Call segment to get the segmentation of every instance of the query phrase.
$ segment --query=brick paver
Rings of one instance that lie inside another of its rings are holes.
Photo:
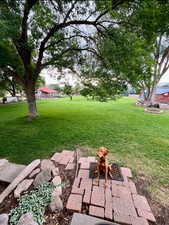
[[[154,222],[155,220],[150,207],[145,197],[138,194],[136,187],[132,179],[132,174],[129,168],[122,167],[121,170],[124,181],[119,181],[108,179],[107,185],[105,185],[105,179],[99,179],[99,181],[95,178],[90,178],[89,175],[90,173],[89,168],[91,162],[95,162],[95,157],[81,157],[79,160],[79,168],[78,175],[75,179],[72,188],[71,194],[68,200],[68,209],[76,211],[80,211],[83,205],[89,209],[88,214],[98,217],[104,218],[110,221],[120,223],[118,224],[137,225],[149,225],[148,221]],[[76,202],[78,202],[76,206]],[[75,198],[75,200],[72,199]]]
[[[113,218],[113,203],[112,194],[110,188],[106,188],[105,191],[105,218],[112,220]]]
[[[137,191],[136,186],[133,181],[129,181],[128,184],[129,182],[129,187],[132,194],[137,194]]]
[[[89,170],[90,166],[90,161],[85,161],[87,162],[82,162],[80,166],[81,169],[85,169]]]
[[[144,218],[140,217],[131,217],[131,221],[132,225],[149,225],[148,221]]]
[[[96,178],[94,178],[93,181],[93,185],[98,186],[99,184],[99,180]]]
[[[131,219],[129,215],[124,214],[117,212],[115,212],[114,215],[114,221],[119,223],[131,225],[132,223],[131,224]]]
[[[66,167],[65,170],[73,170],[75,168],[75,164],[73,163],[71,163],[69,162]]]
[[[113,186],[114,185],[124,186],[124,183],[121,181],[112,180],[111,182]]]
[[[72,159],[74,156],[74,151],[65,150],[60,153],[56,153],[52,156],[51,160],[52,160],[62,165],[67,165],[71,159],[72,163],[73,161],[73,159]]]
[[[88,158],[86,157],[81,157],[78,162],[81,163],[89,161],[88,160]]]
[[[59,162],[60,156],[61,153],[56,153],[52,156],[51,160],[56,161],[54,162]]]
[[[134,204],[137,209],[141,209],[146,210],[151,212],[151,209],[148,203],[146,198],[143,196],[137,194],[133,194],[133,198]]]
[[[84,179],[87,178],[85,179],[89,179],[89,170],[81,169],[80,168],[78,175],[78,177],[80,177]]]
[[[93,186],[93,189],[91,197],[91,204],[94,205],[104,207],[105,203],[105,201],[104,188],[102,187]]]
[[[114,212],[115,212],[119,214],[134,216],[138,216],[137,215],[136,211],[134,207],[130,201],[127,200],[129,199],[124,200],[126,199],[118,198],[114,197],[113,200],[113,206]]]
[[[83,195],[84,193],[84,188],[80,188],[73,186],[71,192],[71,193],[76,194]]]
[[[87,157],[88,161],[93,162],[97,162],[96,158],[94,157],[88,157],[88,159]]]
[[[66,207],[67,209],[79,212],[81,212],[82,204],[82,196],[80,195],[71,194],[69,197]]]
[[[89,214],[93,216],[98,216],[96,217],[104,218],[104,208],[94,206],[90,206],[89,210]]]
[[[131,169],[123,167],[121,167],[121,171],[123,176],[129,177],[132,178],[132,176]]]
[[[141,209],[137,209],[138,214],[139,216],[144,218],[150,221],[155,222],[156,222],[154,215],[153,216],[152,212],[149,212],[145,210]]]
[[[58,163],[62,165],[67,165],[74,155],[74,151],[72,151],[64,150],[64,152],[63,150],[61,154],[60,154]]]

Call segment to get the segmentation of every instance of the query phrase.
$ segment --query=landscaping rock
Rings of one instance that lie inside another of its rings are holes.
[[[11,162],[7,162],[1,165],[4,165],[0,167],[0,181],[1,181],[5,182],[10,183],[24,170],[26,166],[18,164],[10,163]]]
[[[8,222],[9,218],[8,214],[0,214],[0,225],[8,225]]]
[[[78,213],[74,213],[73,216],[72,220],[70,225],[85,225],[83,224],[88,225],[118,225],[120,224],[110,222],[102,219],[98,219],[98,218],[82,214]]]
[[[33,183],[34,187],[36,187],[43,184],[43,183],[48,182],[51,178],[51,170],[50,169],[46,169],[42,171],[36,176],[36,177]]]
[[[61,153],[56,152],[52,157],[51,160],[57,162],[59,162],[60,156]]]
[[[52,182],[54,185],[55,187],[56,185],[55,190],[55,191],[59,196],[62,195],[62,189],[61,184],[61,180],[60,176],[57,176],[55,177],[54,178],[52,181]],[[58,187],[58,185],[59,185],[59,186]]]
[[[0,195],[0,205],[4,199],[9,195],[22,180],[26,178],[24,177],[26,177],[40,164],[40,160],[38,159],[36,160],[35,160],[27,166],[26,167],[13,181]]]
[[[54,177],[59,175],[59,170],[56,166],[53,170],[52,168],[52,174]]]
[[[17,224],[18,225],[38,225],[38,223],[34,221],[33,214],[30,212],[27,213],[22,215],[19,220]]]
[[[7,162],[8,164],[8,160],[5,159],[1,159],[0,162],[0,168],[3,167]]]
[[[32,179],[26,179],[24,180],[19,184],[18,185],[14,192],[14,196],[15,198],[19,198],[21,193],[24,191],[25,191],[30,187],[34,180]]]
[[[39,169],[41,168],[36,168],[38,169],[33,170],[31,174],[30,173],[29,178],[31,178],[38,174],[38,172],[39,174],[41,170]]]
[[[51,202],[49,206],[50,210],[53,212],[56,210],[62,210],[63,208],[63,203],[61,199],[58,194],[54,191],[52,194]]]
[[[52,183],[56,186],[60,184],[61,184],[61,180],[60,176],[55,176],[52,181]]]
[[[48,159],[45,159],[41,161],[41,169],[44,170],[48,169],[53,170],[55,169],[55,166],[52,161]]]

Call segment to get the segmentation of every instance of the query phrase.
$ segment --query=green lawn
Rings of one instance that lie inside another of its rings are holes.
[[[37,158],[45,158],[51,156],[54,152],[66,149],[74,149],[78,146],[87,146],[91,149],[101,146],[106,146],[111,150],[112,156],[123,164],[129,166],[138,174],[144,175],[153,181],[153,185],[150,185],[151,191],[159,195],[159,198],[163,198],[163,194],[166,190],[160,191],[159,184],[165,189],[169,184],[168,173],[169,175],[169,113],[165,113],[159,115],[144,113],[144,109],[135,105],[133,99],[125,98],[118,100],[114,102],[102,103],[94,101],[89,101],[79,97],[75,97],[72,102],[68,98],[62,99],[58,99],[42,100],[38,101],[38,110],[41,116],[29,122],[25,117],[27,111],[27,107],[26,103],[13,104],[0,106],[0,158],[5,157],[12,161],[19,163],[28,163]]]

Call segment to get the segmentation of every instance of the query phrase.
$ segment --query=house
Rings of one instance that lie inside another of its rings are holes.
[[[59,95],[59,94],[56,90],[50,89],[47,87],[41,87],[37,90],[36,97],[37,98],[52,98],[60,96]]]
[[[156,103],[169,104],[169,83],[161,83],[163,84],[159,84],[156,88],[154,96],[154,99]]]

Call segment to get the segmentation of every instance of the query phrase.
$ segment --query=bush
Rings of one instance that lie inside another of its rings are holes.
[[[22,215],[28,212],[32,212],[35,220],[39,225],[42,225],[45,221],[44,217],[45,209],[49,204],[51,200],[51,196],[54,189],[54,185],[51,183],[44,183],[35,190],[29,191],[31,192],[24,194],[20,200],[19,199],[19,204],[16,208],[11,210],[10,213],[10,225],[16,225]]]

